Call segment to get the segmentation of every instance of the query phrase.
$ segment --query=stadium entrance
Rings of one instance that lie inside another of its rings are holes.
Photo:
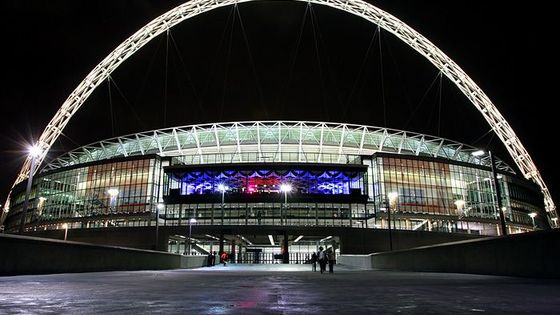
[[[221,236],[208,234],[202,235],[192,235],[190,243],[187,236],[181,235],[170,235],[168,243],[168,252],[190,255],[208,255],[215,252],[217,264],[219,260],[220,253],[225,252],[228,254],[228,263],[251,264],[304,264],[309,263],[313,253],[318,251],[319,246],[324,249],[333,251],[337,257],[340,251],[340,241],[338,236],[289,235],[281,232],[281,234],[253,235],[229,234]]]

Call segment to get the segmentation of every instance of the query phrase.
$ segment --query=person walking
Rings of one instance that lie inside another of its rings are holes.
[[[335,254],[331,247],[327,251],[327,257],[329,268],[329,273],[333,273],[334,272],[333,269],[335,261]]]
[[[211,261],[211,265],[214,266],[215,266],[216,256],[217,255],[216,251],[213,251]]]
[[[212,252],[209,252],[207,256],[207,267],[211,267],[212,265]]]
[[[222,253],[220,257],[224,267],[226,266],[226,263],[228,259],[228,255],[225,251],[223,252]]]
[[[320,272],[321,274],[325,271],[326,267],[326,262],[327,264],[326,258],[326,254],[323,250],[323,247],[319,247],[318,259],[319,261],[320,268]]]
[[[317,256],[317,255],[314,251],[311,256],[312,271],[315,272],[316,272]]]

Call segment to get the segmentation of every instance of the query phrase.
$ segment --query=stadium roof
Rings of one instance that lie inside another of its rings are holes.
[[[439,158],[479,165],[490,166],[490,161],[487,155],[473,157],[472,152],[479,151],[475,147],[438,137],[387,128],[338,123],[291,121],[248,121],[192,125],[147,131],[104,140],[77,148],[56,158],[42,168],[42,172],[80,164],[122,157],[156,154],[162,156],[189,156],[194,157],[186,163],[194,164],[236,162],[246,162],[249,154],[253,154],[252,159],[257,161],[268,162],[282,161],[283,153],[297,154],[297,161],[322,162],[322,157],[330,156],[326,162],[344,163],[343,156],[350,155],[370,155],[378,152]],[[496,160],[498,170],[515,173],[513,169],[501,160]]]

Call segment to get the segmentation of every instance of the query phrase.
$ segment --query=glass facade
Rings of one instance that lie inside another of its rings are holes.
[[[224,204],[218,203],[177,204],[167,205],[160,215],[160,218],[164,218],[164,225],[187,225],[190,218],[196,218],[196,225],[257,225],[320,226],[361,227],[365,227],[365,222],[367,218],[364,204],[346,203],[271,203],[237,203],[225,202]]]
[[[390,202],[388,195],[392,193],[396,196],[395,211],[403,213],[416,213],[438,215],[463,216],[496,219],[495,205],[496,200],[491,171],[456,165],[436,161],[418,160],[405,158],[379,157],[375,160],[373,171],[376,173],[375,190],[374,200],[378,209],[385,209]]]
[[[351,164],[313,163],[295,162],[283,163],[253,163],[184,165],[180,164],[165,168],[165,195],[191,196],[198,195],[209,195],[219,193],[221,189],[227,190],[228,194],[248,197],[260,195],[280,193],[282,185],[289,187],[290,193],[301,196],[324,195],[366,195],[367,185],[366,167],[358,160]]]
[[[117,161],[101,164],[74,168],[57,172],[51,172],[35,179],[30,201],[30,210],[26,218],[26,222],[42,228],[60,228],[61,222],[70,223],[72,227],[78,228],[119,226],[123,225],[123,221],[150,214],[157,197],[159,189],[157,177],[160,168],[158,160],[154,158],[148,159],[144,158],[122,161]],[[15,196],[11,214],[12,219],[7,224],[8,231],[18,227],[24,196],[23,192]]]
[[[373,157],[371,161],[372,196],[369,197],[378,213],[372,225],[382,228],[387,228],[388,210],[393,214],[392,225],[398,229],[456,232],[489,235],[499,234],[496,223],[499,219],[497,195],[491,170],[467,165],[454,164],[440,160],[401,156],[378,155]],[[532,224],[529,213],[537,213],[541,218],[545,218],[544,208],[536,186],[530,187],[528,182],[506,174],[498,174],[498,180],[502,198],[501,203],[511,233],[528,231],[527,225]],[[539,226],[548,226],[543,219]]]
[[[289,168],[276,166],[274,161],[264,161],[255,154],[253,161],[248,154],[243,162],[263,166],[250,169],[238,163],[238,168],[222,163],[224,169],[208,171],[202,170],[213,163],[202,163],[193,166],[194,158],[188,156],[164,158],[156,155],[131,157],[73,166],[36,175],[31,193],[26,221],[26,230],[61,229],[65,222],[72,228],[119,227],[155,225],[156,204],[165,201],[165,206],[159,210],[159,221],[161,226],[188,225],[188,219],[195,218],[200,225],[334,226],[360,228],[388,228],[388,212],[391,211],[391,227],[397,229],[435,231],[495,235],[499,233],[496,193],[491,170],[482,166],[417,156],[381,154],[328,158],[324,155],[316,154],[313,160],[300,160],[303,155],[284,152],[285,159],[299,160]],[[503,208],[510,233],[532,230],[534,225],[540,228],[548,228],[542,197],[537,186],[512,174],[502,172],[499,177]],[[12,207],[5,222],[6,232],[18,231],[24,195],[24,185],[19,185],[11,197]],[[293,190],[285,194],[278,188],[285,180],[293,184]],[[217,153],[214,160],[206,156],[198,160],[224,161]],[[229,187],[222,193],[216,189],[220,183]],[[169,198],[174,190],[179,193],[177,199]],[[534,224],[530,213],[537,213]],[[361,170],[355,172],[347,171],[353,167]],[[187,166],[192,168],[187,171],[179,169]],[[327,166],[317,166],[320,162]]]

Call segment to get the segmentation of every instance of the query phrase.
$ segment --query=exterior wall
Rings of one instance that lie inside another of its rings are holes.
[[[497,209],[496,189],[493,184],[491,170],[476,166],[456,164],[441,160],[414,157],[381,154],[372,157],[372,199],[377,214],[373,224],[384,229],[388,227],[387,218],[388,210],[392,212],[394,226],[398,229],[419,229],[431,231],[442,231],[486,235],[498,235],[496,226],[499,216]],[[511,233],[530,231],[532,223],[529,213],[537,213],[535,225],[541,228],[549,228],[543,205],[535,196],[540,194],[537,187],[508,174],[500,174],[498,177],[502,194],[502,204]],[[392,193],[394,200],[388,198]],[[519,200],[520,196],[526,199]]]
[[[197,225],[243,225],[347,227],[386,230],[388,226],[388,214],[391,210],[391,229],[483,235],[496,235],[498,231],[495,192],[488,169],[480,166],[424,157],[380,154],[369,156],[348,155],[344,158],[330,154],[313,154],[303,159],[301,154],[283,152],[280,156],[283,162],[315,163],[319,162],[348,164],[361,163],[369,165],[363,182],[368,185],[362,191],[367,193],[369,199],[363,203],[334,201],[328,202],[300,202],[288,199],[287,207],[283,202],[230,202],[225,197],[226,203],[213,202],[167,205],[159,211],[155,205],[163,199],[164,166],[176,163],[223,163],[222,155],[208,155],[198,161],[185,156],[177,158],[161,158],[157,156],[139,156],[79,165],[40,174],[35,178],[27,218],[27,231],[54,230],[63,231],[66,223],[69,230],[106,228],[141,227],[155,226],[155,212],[158,211],[159,226],[187,226],[189,218],[197,218]],[[533,230],[530,212],[538,213],[534,224],[541,229],[548,228],[541,195],[535,185],[512,175],[501,173],[500,185],[510,234]],[[24,192],[20,187],[12,196],[12,208],[6,221],[6,232],[18,231]],[[256,154],[245,154],[243,162],[257,162],[261,158]],[[388,197],[389,192],[396,192],[398,197],[391,203]],[[460,200],[465,202],[461,209],[456,203]],[[108,193],[112,188],[118,192],[112,196]]]
[[[51,172],[34,178],[34,183],[30,198],[30,207],[25,221],[32,229],[61,229],[64,222],[71,228],[89,228],[113,226],[118,226],[122,220],[137,221],[139,225],[148,225],[152,211],[154,207],[159,190],[159,182],[157,177],[160,167],[156,158],[137,157],[133,159],[119,160],[73,168],[56,172]],[[12,199],[12,209],[6,222],[6,231],[11,232],[17,231],[19,227],[24,196],[25,192],[18,192]]]

